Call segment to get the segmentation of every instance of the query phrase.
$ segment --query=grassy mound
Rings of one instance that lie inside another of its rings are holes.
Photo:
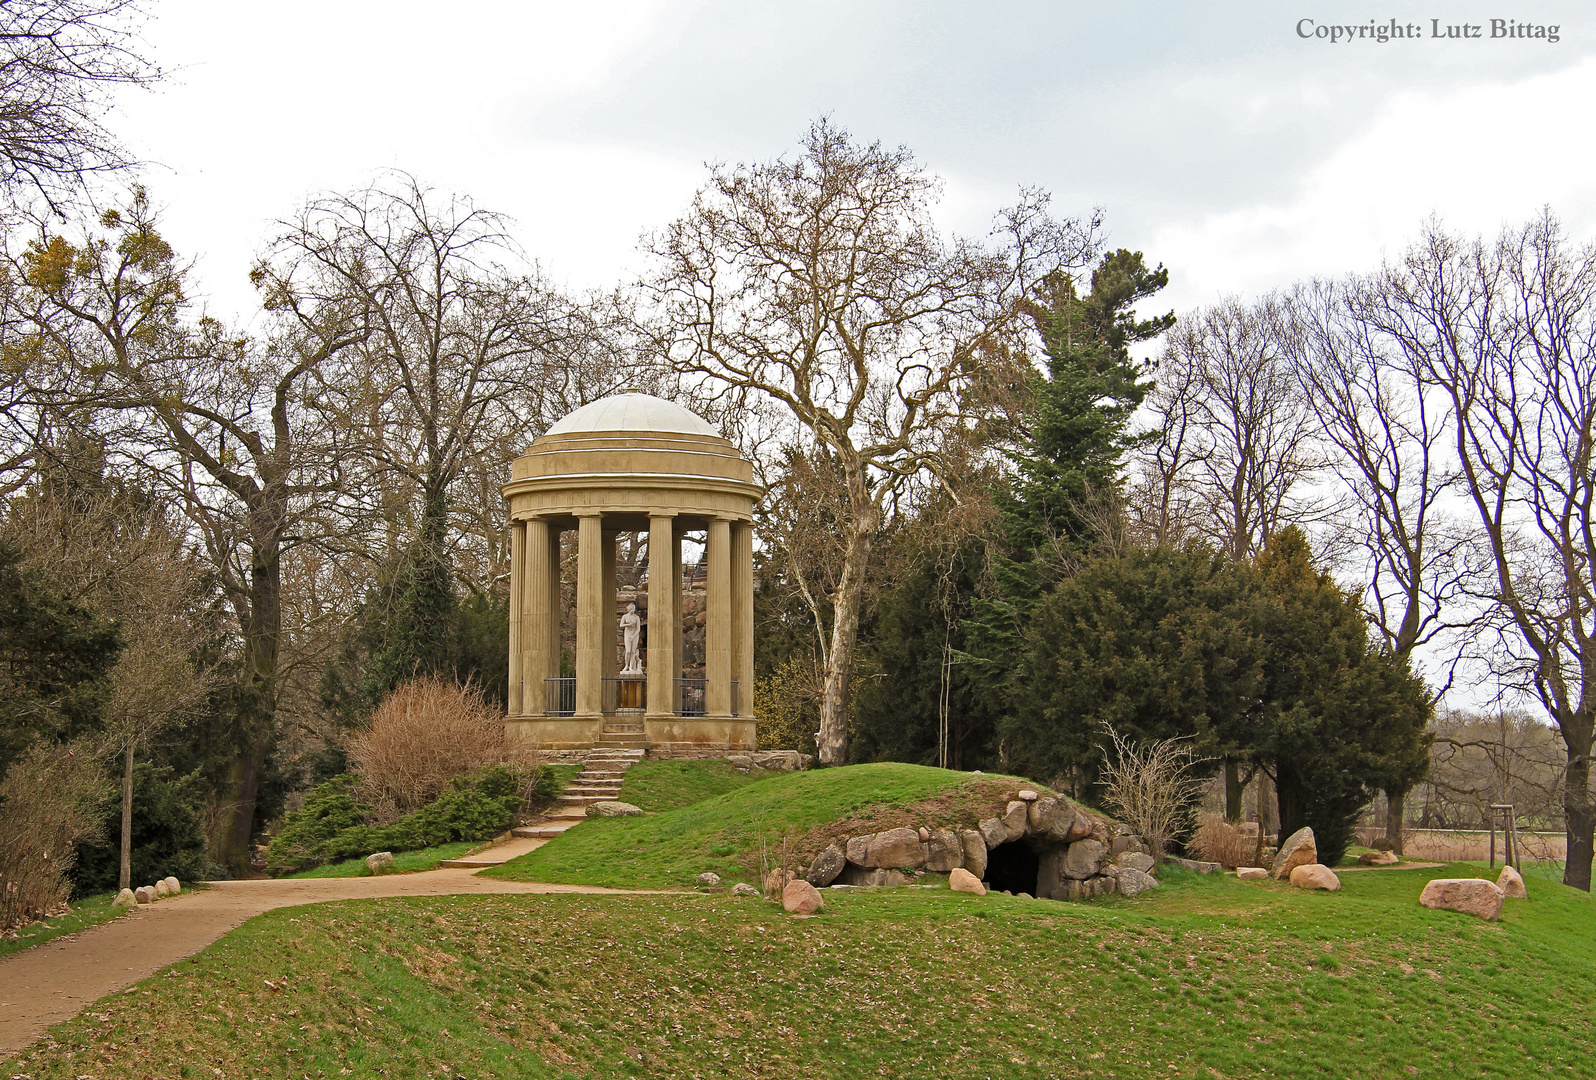
[[[696,875],[710,870],[729,880],[754,880],[762,863],[791,866],[807,860],[831,838],[911,824],[973,826],[978,819],[1000,811],[1008,795],[1026,781],[897,763],[877,763],[806,772],[774,774],[745,782],[722,794],[672,810],[642,817],[591,819],[532,853],[483,874],[499,878],[624,887],[674,887],[691,885]],[[689,784],[662,782],[659,786],[681,795]],[[655,774],[663,779],[688,773],[663,770]]]
[[[713,759],[701,761],[643,760],[625,772],[619,799],[650,811],[675,810],[732,792],[747,784],[770,774],[761,771],[748,774],[740,773],[724,760]]]
[[[408,898],[283,909],[253,920],[206,951],[65,1023],[6,1070],[38,1079],[125,1073],[133,1047],[140,1075],[579,1077],[1006,1077],[1347,1077],[1583,1075],[1596,1055],[1596,905],[1588,894],[1534,880],[1529,901],[1510,901],[1500,925],[1420,907],[1416,899],[1427,877],[1483,874],[1483,867],[1454,868],[1346,873],[1338,895],[1173,872],[1162,889],[1138,899],[1069,904],[918,889],[826,892],[827,908],[815,919],[791,919],[761,900],[691,895],[616,897],[550,896]]]

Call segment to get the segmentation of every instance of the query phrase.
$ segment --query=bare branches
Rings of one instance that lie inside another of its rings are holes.
[[[1168,844],[1189,827],[1192,808],[1200,799],[1209,779],[1193,774],[1204,760],[1196,755],[1184,737],[1135,743],[1105,724],[1113,749],[1112,757],[1106,754],[1100,775],[1105,803],[1148,843],[1154,858],[1161,861]]]
[[[983,378],[982,363],[1026,364],[1024,301],[1033,282],[1061,267],[1078,267],[1095,253],[1097,221],[1055,221],[1041,193],[1024,191],[1020,204],[1000,217],[989,244],[942,237],[929,213],[941,187],[905,150],[858,144],[824,119],[810,128],[800,157],[732,168],[717,166],[687,213],[649,241],[658,262],[644,289],[656,312],[651,343],[681,377],[717,396],[758,395],[778,405],[782,429],[766,453],[774,460],[823,463],[835,475],[835,527],[842,554],[836,579],[809,606],[831,611],[820,755],[827,764],[843,761],[847,681],[869,560],[877,533],[905,490],[927,475],[956,492],[957,447],[977,423],[979,396],[964,393]]]
[[[0,186],[12,200],[29,189],[41,196],[55,214],[62,215],[65,202],[88,175],[127,167],[132,161],[103,124],[114,88],[125,86],[149,86],[163,74],[135,50],[132,26],[141,13],[134,0],[8,0],[0,6]]]

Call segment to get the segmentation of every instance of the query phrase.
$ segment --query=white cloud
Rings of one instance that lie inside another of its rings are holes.
[[[1408,90],[1392,94],[1365,126],[1306,173],[1289,203],[1255,205],[1157,225],[1147,248],[1173,268],[1171,292],[1179,306],[1207,303],[1226,293],[1259,293],[1306,276],[1372,268],[1384,254],[1396,255],[1433,212],[1451,228],[1490,235],[1505,225],[1519,224],[1549,204],[1576,235],[1588,235],[1596,221],[1596,148],[1587,137],[1586,104],[1596,99],[1596,59],[1563,70],[1510,83],[1490,82],[1444,91]]]

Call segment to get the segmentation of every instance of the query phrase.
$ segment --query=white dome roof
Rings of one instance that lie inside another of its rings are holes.
[[[575,410],[552,425],[545,434],[550,436],[602,432],[659,432],[692,434],[719,438],[720,434],[705,420],[683,407],[667,400],[635,390],[630,390],[598,400]]]

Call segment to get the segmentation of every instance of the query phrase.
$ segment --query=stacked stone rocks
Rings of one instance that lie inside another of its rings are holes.
[[[804,878],[812,885],[892,886],[910,884],[926,875],[965,871],[978,882],[985,877],[990,851],[1006,843],[1025,843],[1037,852],[1039,866],[1036,897],[1075,901],[1119,892],[1130,896],[1154,887],[1153,861],[1141,839],[1125,828],[1092,814],[1061,796],[1043,796],[1033,790],[1021,790],[1008,802],[1002,815],[979,821],[975,828],[898,828],[836,840],[816,856]]]

